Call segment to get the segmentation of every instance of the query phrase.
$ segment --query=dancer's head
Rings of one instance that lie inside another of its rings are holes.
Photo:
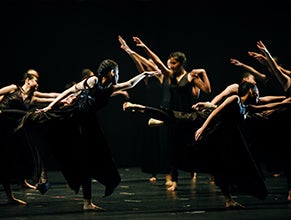
[[[97,72],[97,76],[102,78],[102,81],[106,83],[108,83],[117,84],[119,79],[119,71],[118,64],[114,61],[110,59],[105,59],[107,60],[103,60],[99,65]]]

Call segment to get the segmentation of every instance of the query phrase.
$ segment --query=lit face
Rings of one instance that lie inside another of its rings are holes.
[[[249,95],[247,99],[246,104],[258,104],[259,100],[259,91],[257,86],[255,85],[254,87],[249,89]]]
[[[38,78],[36,77],[34,77],[30,79],[27,78],[27,83],[30,88],[33,89],[37,90],[38,86],[39,86],[38,83]]]
[[[110,79],[114,85],[118,83],[119,77],[119,71],[118,67],[116,67],[111,71],[110,78]]]
[[[178,60],[173,57],[170,57],[167,61],[167,65],[169,69],[170,69],[174,72],[178,72],[182,67],[181,63],[179,62],[178,61]]]
[[[259,91],[257,86],[255,85],[253,89],[252,90],[252,97],[255,101],[255,103],[258,103],[259,101]]]

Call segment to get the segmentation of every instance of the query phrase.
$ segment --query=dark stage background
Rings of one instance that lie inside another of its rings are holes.
[[[120,48],[117,36],[122,35],[130,46],[137,51],[143,53],[132,41],[132,36],[137,36],[165,61],[170,53],[178,50],[186,53],[188,60],[187,69],[198,68],[205,68],[210,78],[213,94],[209,96],[201,96],[206,100],[212,97],[224,88],[228,84],[239,81],[243,70],[230,64],[229,59],[234,58],[260,69],[262,67],[247,55],[247,51],[257,51],[256,42],[261,39],[273,55],[279,57],[280,63],[290,70],[290,1],[285,0],[268,2],[264,1],[188,1],[184,0],[170,1],[140,0],[115,1],[107,0],[51,1],[47,0],[31,1],[7,1],[0,2],[1,44],[0,48],[1,58],[1,75],[0,86],[2,87],[11,83],[17,83],[28,68],[34,68],[40,72],[40,90],[45,92],[54,91],[61,92],[67,83],[78,81],[81,69],[90,68],[95,71],[100,61],[107,58],[111,58],[119,63],[120,73],[120,81],[124,81],[138,73],[133,62],[127,54]],[[141,157],[140,146],[142,131],[136,118],[122,111],[122,103],[126,100],[121,96],[112,98],[107,107],[100,112],[102,124],[116,161],[119,167],[138,166]],[[132,102],[143,103],[144,85],[141,83],[129,92]],[[48,169],[55,169],[52,164]]]

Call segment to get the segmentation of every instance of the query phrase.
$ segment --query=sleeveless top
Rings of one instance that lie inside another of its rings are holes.
[[[171,75],[169,88],[170,94],[170,109],[172,110],[188,112],[192,112],[191,107],[193,104],[195,100],[194,95],[193,97],[192,91],[193,83],[188,81],[188,74],[190,73],[186,73],[181,79],[178,83],[176,79],[176,78],[172,76]]]
[[[25,100],[23,100],[22,95],[21,87],[19,85],[16,90],[14,92],[7,94],[3,97],[3,99],[0,104],[0,108],[3,109],[13,109],[24,110],[29,110],[31,102],[33,92],[31,92]]]

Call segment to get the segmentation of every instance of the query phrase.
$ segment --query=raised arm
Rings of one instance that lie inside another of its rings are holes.
[[[231,58],[230,61],[230,63],[235,65],[236,66],[242,67],[242,68],[251,73],[258,79],[264,83],[266,83],[267,77],[266,75],[261,73],[252,67],[239,61],[239,60]]]
[[[118,39],[120,43],[120,46],[131,58],[135,63],[137,68],[140,73],[144,72],[146,70],[152,71],[158,70],[157,66],[152,62],[139,54],[131,49],[126,43],[126,42],[119,34]],[[144,68],[145,66],[146,68],[146,69]]]
[[[140,38],[136,37],[133,37],[133,39],[136,43],[136,46],[142,47],[146,53],[154,62],[165,76],[168,77],[171,71],[161,60],[149,47],[142,42]]]
[[[287,91],[288,89],[291,85],[291,80],[290,76],[285,74],[281,69],[279,65],[278,65],[276,61],[269,52],[266,47],[261,40],[257,42],[257,47],[261,50],[264,55],[266,56],[268,63],[277,79],[283,87],[284,91]]]
[[[211,87],[209,79],[205,70],[206,69],[193,69],[188,76],[191,78],[187,79],[191,82],[192,80],[196,86],[200,89],[207,94],[210,93],[211,93]],[[195,91],[193,91],[194,96],[195,95]],[[192,88],[195,89],[195,88],[196,87]]]

